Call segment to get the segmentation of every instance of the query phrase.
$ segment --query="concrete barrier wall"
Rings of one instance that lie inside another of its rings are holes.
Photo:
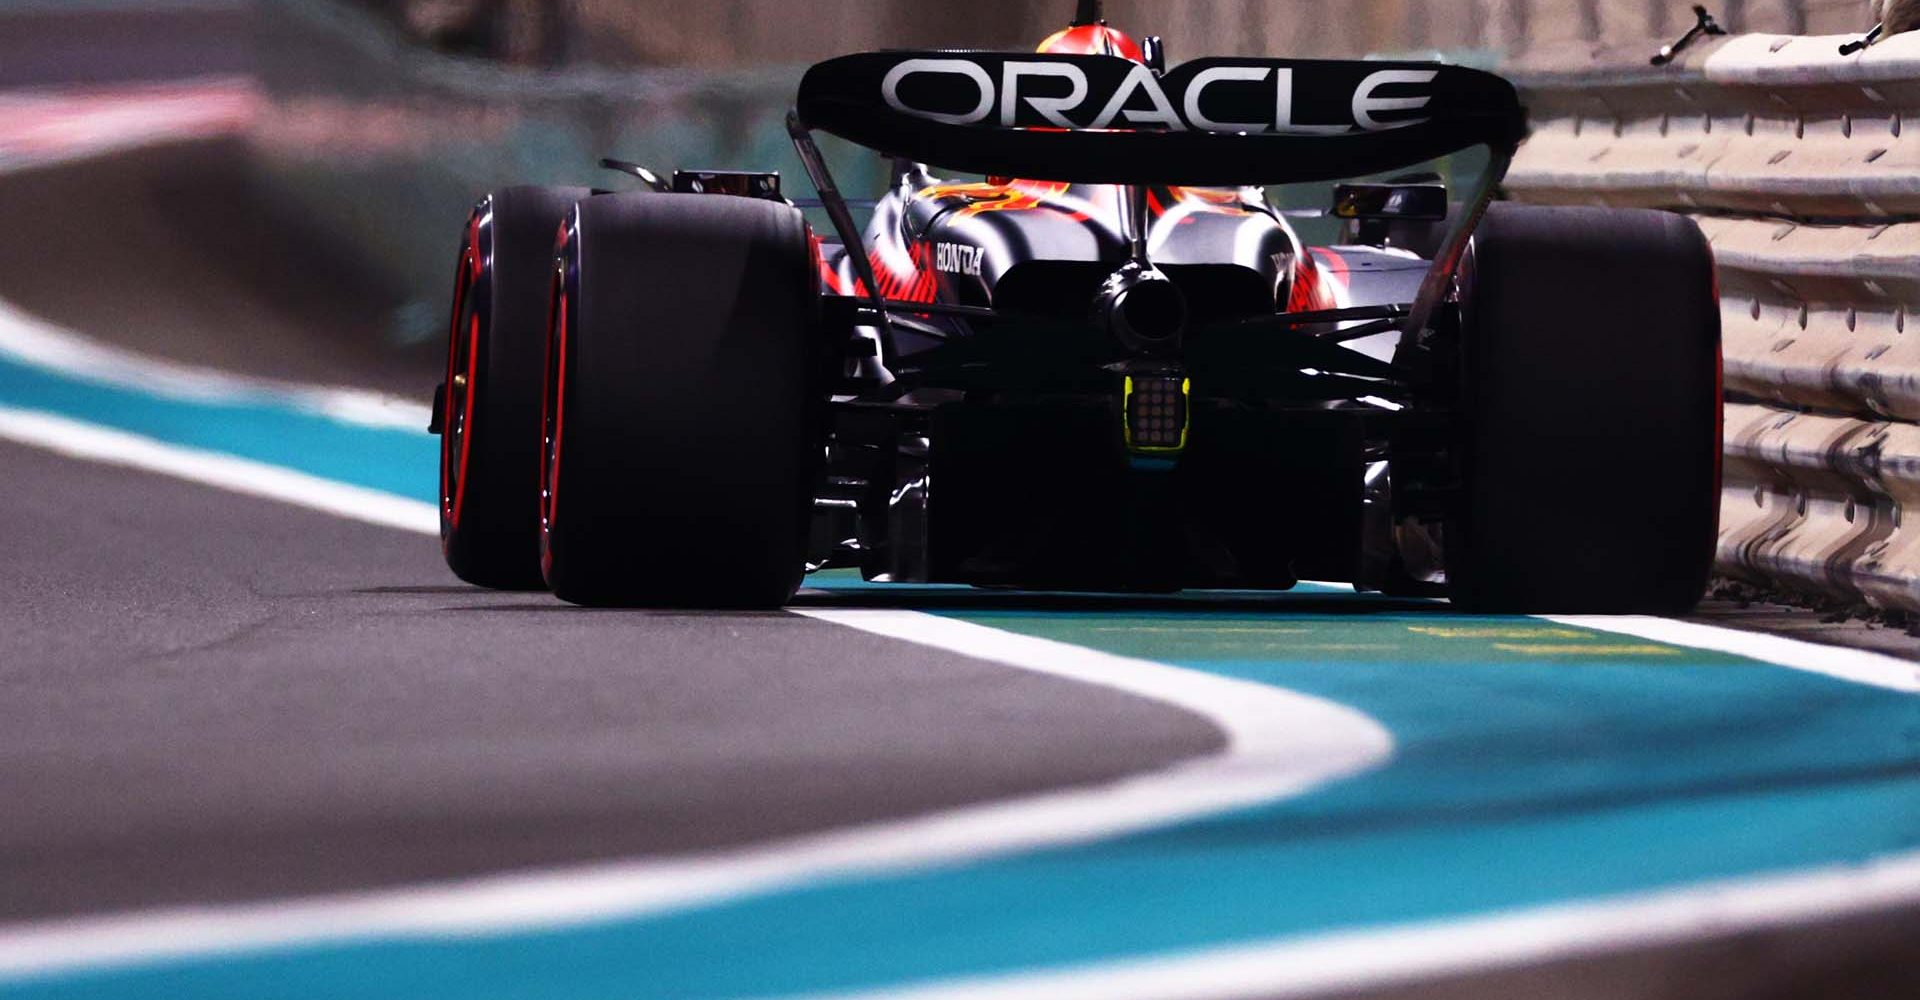
[[[1896,36],[1857,56],[1838,55],[1845,36],[1744,35],[1701,46],[1671,68],[1526,74],[1535,130],[1508,182],[1511,195],[1527,201],[1666,208],[1696,215],[1716,248],[1722,285],[1727,367],[1727,480],[1719,555],[1724,573],[1833,600],[1920,611],[1920,524],[1906,523],[1920,501],[1920,329],[1910,330],[1920,285],[1920,34]]]
[[[445,298],[463,221],[474,200],[495,187],[523,182],[624,188],[635,183],[596,165],[606,155],[664,167],[779,169],[806,190],[804,175],[783,126],[801,70],[793,65],[722,73],[693,69],[537,71],[442,55],[409,43],[380,18],[327,0],[257,0],[263,110],[249,131],[252,166],[265,192],[394,276],[397,287],[408,289],[413,302],[394,319],[394,336],[401,341],[443,336]],[[829,139],[822,143],[849,191],[879,185],[884,170],[877,157]]]
[[[1542,50],[1578,52],[1596,47],[1644,49],[1651,40],[1670,40],[1692,23],[1689,0],[1180,0],[1107,0],[1109,19],[1130,32],[1165,35],[1175,59],[1204,54],[1241,55],[1353,56],[1374,52],[1485,50],[1509,55]],[[564,51],[572,58],[633,64],[725,67],[818,59],[852,50],[892,47],[1030,47],[1066,22],[1073,0],[808,0],[750,0],[690,5],[674,0],[569,0]],[[1711,5],[1729,30],[1795,33],[1864,30],[1870,22],[1867,0],[1715,0]],[[486,10],[510,9],[517,3],[528,21],[552,18],[553,0],[488,0]],[[456,0],[410,0],[440,12]]]

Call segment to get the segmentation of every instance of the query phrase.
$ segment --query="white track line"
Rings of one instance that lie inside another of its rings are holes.
[[[276,406],[318,415],[351,425],[425,433],[432,408],[421,402],[358,389],[328,387],[237,376],[219,370],[177,363],[109,346],[30,315],[0,299],[0,354],[39,368],[96,383],[140,390],[162,398],[187,401]]]
[[[0,928],[0,981],[111,965],[323,942],[396,937],[493,934],[635,918],[843,876],[913,870],[1118,836],[1277,800],[1379,766],[1391,756],[1393,740],[1381,725],[1349,708],[1269,686],[1157,664],[908,611],[809,611],[808,616],[881,635],[899,637],[1017,668],[1131,693],[1193,711],[1220,727],[1228,740],[1216,754],[1106,784],[1056,791],[683,859],[604,864],[294,901],[170,910]]]
[[[1791,669],[1909,694],[1920,694],[1920,664],[1883,654],[1691,622],[1645,617],[1555,616],[1546,620],[1574,627],[1619,634],[1684,647],[1736,655]]]
[[[425,534],[439,534],[438,512],[433,505],[216,452],[188,448],[47,413],[0,406],[0,439],[48,450],[65,456],[162,474],[252,496],[266,498],[380,526]]]
[[[1885,654],[1688,621],[1640,616],[1536,616],[1543,620],[1572,627],[1627,636],[1685,648],[1730,654],[1780,667],[1908,694],[1920,694],[1920,663]],[[1351,584],[1314,582],[1314,586],[1353,590]]]
[[[107,86],[61,85],[0,91],[0,168],[11,170],[44,168],[156,143],[237,134],[262,114],[267,102],[256,83],[244,76],[212,76],[173,82]],[[22,0],[8,0],[10,14]]]
[[[1253,996],[1268,1000],[1336,994],[1602,954],[1787,929],[1845,915],[1909,906],[1920,900],[1920,854],[1906,854],[1859,867],[1822,869],[1775,876],[1724,881],[1641,895],[1381,929],[1308,936],[1156,959],[1129,960],[1046,972],[950,981],[914,988],[836,995],[839,1000],[1040,1000],[1242,1000]],[[1762,955],[1755,965],[1766,968],[1764,941],[1752,941],[1746,950]]]

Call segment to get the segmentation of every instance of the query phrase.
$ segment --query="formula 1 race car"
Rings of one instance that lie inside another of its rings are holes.
[[[636,191],[511,187],[483,199],[468,224],[458,273],[447,379],[438,396],[445,557],[461,578],[492,588],[548,588],[567,601],[599,606],[780,607],[813,569],[853,567],[871,581],[1084,591],[1281,590],[1318,579],[1394,594],[1444,596],[1469,612],[1682,613],[1703,594],[1713,557],[1720,489],[1720,311],[1711,250],[1693,221],[1667,213],[1497,204],[1494,197],[1527,127],[1515,88],[1495,75],[1438,63],[1207,58],[1169,69],[1157,38],[1136,45],[1083,1],[1074,24],[1033,53],[889,52],[837,57],[806,72],[788,127],[819,201],[789,202],[775,173],[627,170]],[[1476,146],[1491,150],[1488,171],[1455,197],[1436,174],[1341,185],[1333,201],[1346,246],[1307,247],[1261,186],[1392,175]],[[892,181],[862,230],[815,144],[818,129],[890,157]],[[802,208],[823,210],[831,235],[815,234]]]

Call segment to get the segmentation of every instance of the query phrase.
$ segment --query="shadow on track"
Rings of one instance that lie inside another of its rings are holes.
[[[1396,598],[1375,594],[1305,591],[1271,593],[1202,591],[1173,594],[1093,594],[1012,591],[933,586],[858,585],[845,587],[803,588],[792,604],[797,608],[842,608],[982,612],[1190,614],[1259,613],[1294,615],[1361,616],[1453,613],[1444,601]]]

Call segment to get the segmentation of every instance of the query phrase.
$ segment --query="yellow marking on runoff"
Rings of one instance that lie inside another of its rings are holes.
[[[1190,634],[1196,632],[1227,634],[1312,634],[1315,629],[1273,626],[1218,626],[1201,623],[1174,627],[1133,625],[1115,626],[1093,626],[1084,630],[1094,632],[1148,633],[1169,633]]]
[[[1418,634],[1450,639],[1486,639],[1509,640],[1549,639],[1582,639],[1592,637],[1590,633],[1570,629],[1509,627],[1458,627],[1410,626],[1409,631]]]
[[[1677,656],[1682,650],[1667,646],[1647,644],[1632,645],[1614,644],[1610,645],[1544,644],[1534,644],[1494,643],[1495,650],[1534,656]]]

